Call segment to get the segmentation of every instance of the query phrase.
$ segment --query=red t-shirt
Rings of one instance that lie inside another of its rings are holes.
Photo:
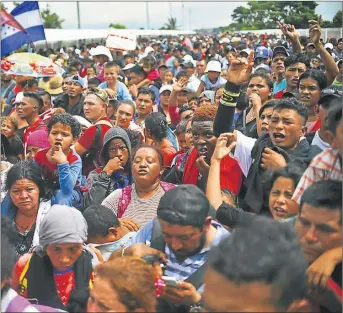
[[[273,99],[282,99],[283,95],[285,91],[286,90],[280,90],[279,92],[275,93],[273,97],[275,98]]]
[[[93,146],[94,148],[94,142],[96,135],[96,126],[93,125],[86,130],[79,139],[78,142],[81,146],[89,151]],[[103,143],[103,139],[107,131],[111,128],[107,125],[103,124],[99,124],[101,131],[100,142],[98,146],[96,157],[96,161],[100,166],[100,150],[102,149]],[[82,174],[86,176],[87,177],[90,172],[91,171],[97,167],[93,164],[93,160],[85,159],[83,161],[83,167]],[[105,117],[100,120],[102,120],[107,121],[112,124],[112,122],[106,117]]]
[[[159,72],[155,69],[152,69],[147,75],[147,79],[151,80],[152,81],[156,80],[160,78]]]

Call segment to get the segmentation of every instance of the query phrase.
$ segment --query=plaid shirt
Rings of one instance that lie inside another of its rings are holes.
[[[301,197],[303,193],[308,187],[317,182],[323,180],[335,180],[342,181],[342,169],[341,160],[337,150],[331,149],[333,148],[328,148],[315,157],[312,161],[309,166],[304,173],[293,195],[292,199],[300,204]]]

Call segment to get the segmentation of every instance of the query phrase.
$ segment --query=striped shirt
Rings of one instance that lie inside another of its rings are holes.
[[[147,199],[143,199],[139,197],[133,183],[131,194],[131,200],[129,204],[122,217],[123,218],[128,218],[133,220],[142,227],[154,219],[157,215],[157,208],[159,204],[160,198],[166,193],[160,185],[158,189],[154,195]],[[114,211],[117,216],[118,210],[118,203],[122,193],[122,189],[117,189],[110,194],[101,204]]]
[[[293,195],[292,199],[300,204],[300,201],[303,193],[308,187],[317,182],[323,180],[335,180],[342,181],[342,170],[341,159],[337,150],[330,148],[328,148],[315,157],[312,161],[309,166],[304,173]]]

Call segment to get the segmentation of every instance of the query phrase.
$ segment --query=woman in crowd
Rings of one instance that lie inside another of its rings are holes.
[[[84,312],[85,307],[81,308],[83,303],[87,301],[89,289],[93,286],[92,258],[91,254],[84,249],[84,243],[87,239],[87,224],[81,212],[74,208],[62,205],[53,205],[42,221],[39,236],[39,245],[35,247],[34,252],[30,254],[23,255],[17,262],[14,268],[12,279],[12,288],[27,299],[37,299],[39,304],[48,306],[71,312]]]
[[[91,205],[99,204],[112,192],[117,189],[121,189],[132,183],[131,164],[130,165],[131,151],[131,143],[126,131],[118,126],[114,126],[104,135],[104,144],[100,153],[100,160],[103,166],[94,170],[88,175],[87,182],[88,191],[84,195],[84,207],[88,207]]]
[[[322,72],[316,69],[312,69],[303,73],[299,79],[298,85],[299,101],[305,104],[308,110],[308,119],[306,125],[308,134],[309,133],[315,132],[320,129],[321,122],[318,118],[316,113],[316,107],[320,99],[321,91],[327,87],[327,80],[326,75]]]
[[[166,119],[164,115],[158,112],[152,112],[145,120],[145,137],[152,140],[154,146],[162,152],[164,160],[164,167],[170,167],[171,164],[177,152],[172,144],[167,137],[168,133],[168,125]]]
[[[256,119],[258,115],[259,110],[268,100],[272,98],[273,82],[267,74],[260,73],[262,74],[252,74],[249,79],[247,85],[247,96],[249,100],[249,106],[246,111],[239,115],[238,119],[235,123],[235,128],[241,131],[249,137],[258,138],[256,126]]]
[[[153,267],[143,260],[139,258],[126,256],[105,263],[96,268],[96,277],[94,283],[94,287],[92,290],[88,301],[87,312],[156,312],[156,296]]]
[[[8,172],[6,182],[7,195],[3,200],[1,204],[1,215],[6,216],[12,221],[17,234],[15,250],[19,256],[26,253],[33,247],[39,243],[39,232],[41,227],[41,223],[43,218],[51,208],[51,202],[47,198],[45,193],[44,182],[41,175],[41,171],[39,166],[29,161],[20,161],[14,165]]]
[[[175,185],[163,182],[160,180],[163,173],[163,157],[160,151],[155,148],[155,147],[147,145],[143,145],[133,153],[132,160],[132,174],[134,183],[122,189],[118,189],[111,193],[101,204],[111,209],[116,213],[118,218],[127,218],[131,219],[142,227],[147,223],[156,217],[156,213],[159,202],[160,199],[165,192],[175,187]]]

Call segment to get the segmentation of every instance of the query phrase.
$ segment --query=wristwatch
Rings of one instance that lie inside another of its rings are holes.
[[[100,178],[106,180],[108,180],[110,176],[106,173],[108,172],[102,171],[101,171],[99,175]]]
[[[188,312],[192,313],[199,312],[203,312],[204,304],[202,300],[202,298],[200,301],[194,304],[190,305]]]

